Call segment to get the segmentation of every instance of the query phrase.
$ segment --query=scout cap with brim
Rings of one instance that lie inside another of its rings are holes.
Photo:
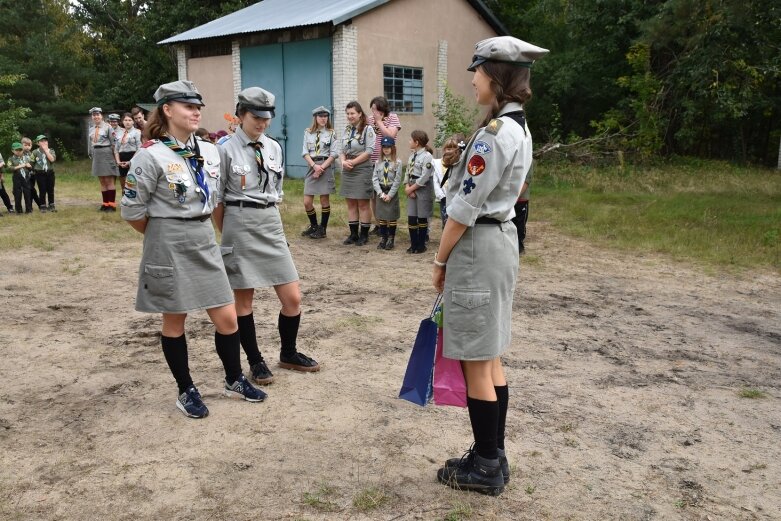
[[[173,101],[201,106],[205,106],[202,100],[202,97],[193,83],[187,80],[180,80],[160,85],[154,94],[154,98],[158,107],[159,106]]]
[[[322,106],[316,107],[318,108],[313,109],[312,114],[314,116],[322,115],[326,115],[330,116],[331,114],[330,110],[326,108],[327,107],[320,105]]]
[[[244,108],[257,117],[270,119],[275,117],[275,96],[271,93],[259,87],[250,87],[241,91],[238,95],[237,113],[239,107]]]
[[[512,64],[521,67],[531,67],[535,60],[542,58],[550,51],[513,37],[509,36],[501,36],[482,40],[475,45],[475,53],[472,59],[473,63],[466,69],[470,71],[475,71],[478,66],[488,61]]]
[[[48,140],[47,136],[46,136],[42,134],[40,135],[39,135],[35,138],[35,142],[39,142],[43,140]]]
[[[390,147],[395,145],[395,139],[392,137],[388,136],[384,136],[381,141],[381,146],[384,147]]]
[[[14,142],[11,147],[13,151],[14,150],[19,150],[23,149],[23,147],[21,143],[19,142]]]
[[[93,114],[98,113],[102,114],[102,109],[99,107],[94,107],[90,109],[89,110],[89,114]]]

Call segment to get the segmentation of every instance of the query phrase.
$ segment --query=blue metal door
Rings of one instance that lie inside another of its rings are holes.
[[[276,116],[268,130],[269,135],[279,140],[285,151],[287,176],[303,178],[308,168],[301,154],[304,130],[312,123],[311,110],[320,105],[332,107],[331,40],[327,38],[245,48],[241,49],[242,88],[253,86],[259,86],[273,93],[276,97]]]

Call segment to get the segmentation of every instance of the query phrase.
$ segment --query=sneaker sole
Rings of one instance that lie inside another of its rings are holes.
[[[228,397],[234,399],[241,399],[252,403],[256,403],[263,402],[266,398],[265,396],[259,399],[251,399],[240,393],[236,392],[226,389],[224,389],[224,394]]]
[[[320,365],[312,366],[304,366],[287,363],[279,361],[278,365],[282,368],[302,372],[316,372],[320,371]]]
[[[255,378],[249,375],[248,379],[254,383],[255,383],[259,385],[267,385],[273,383],[274,379],[274,377],[264,378],[263,379]]]
[[[187,412],[183,405],[177,399],[176,405],[177,407],[186,417],[198,419],[205,418],[209,413],[207,408],[205,415],[201,416],[193,415]]]
[[[486,495],[497,496],[501,494],[504,490],[505,486],[494,486],[474,484],[459,484],[451,479],[447,479],[437,476],[439,482],[456,490],[467,491],[472,491]]]

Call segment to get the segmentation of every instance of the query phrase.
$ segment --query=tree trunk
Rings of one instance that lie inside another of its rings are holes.
[[[781,170],[781,138],[779,141],[779,152],[777,169],[780,170]]]

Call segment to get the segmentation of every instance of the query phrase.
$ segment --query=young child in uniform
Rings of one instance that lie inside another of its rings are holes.
[[[447,222],[446,199],[447,183],[450,176],[450,168],[457,163],[460,158],[462,147],[466,146],[466,137],[460,133],[456,133],[445,141],[443,145],[443,155],[441,159],[435,161],[434,186],[435,194],[440,206],[440,214],[442,223],[443,230]]]
[[[407,183],[404,191],[408,197],[407,208],[411,246],[407,249],[407,253],[416,254],[424,253],[427,249],[425,244],[428,225],[428,220],[432,213],[434,192],[432,179],[433,171],[433,159],[432,150],[428,144],[429,140],[427,134],[420,130],[416,130],[411,133],[409,145],[411,152],[406,174]]]
[[[376,249],[393,250],[397,225],[397,221],[400,215],[400,209],[398,191],[402,177],[402,162],[396,158],[395,138],[384,136],[381,141],[381,156],[375,164],[373,175],[373,186],[377,199],[375,211],[375,215],[379,223],[381,240]]]
[[[11,203],[10,198],[5,188],[4,183],[4,178],[3,171],[5,167],[5,162],[3,158],[2,154],[0,154],[0,197],[8,212],[10,213],[14,213],[13,205],[12,207]]]
[[[32,152],[34,176],[38,186],[40,204],[42,209],[46,209],[51,212],[56,212],[54,201],[54,186],[55,182],[54,171],[51,164],[56,161],[56,156],[55,151],[49,148],[47,136],[41,134],[36,137],[36,141],[38,148]]]
[[[46,207],[42,205],[36,186],[35,171],[30,168],[29,177],[30,191],[32,200],[38,207],[40,212],[45,213],[46,211]],[[21,142],[23,149],[23,156],[26,162],[33,166],[34,160],[32,152],[32,140],[27,137],[22,137]]]
[[[15,210],[16,214],[28,213],[32,213],[32,199],[30,186],[31,180],[32,165],[27,160],[24,155],[23,144],[15,141],[12,145],[13,156],[9,158],[8,165],[8,169],[13,172],[13,191]],[[22,201],[24,201],[24,211],[22,205]]]
[[[311,226],[302,232],[302,236],[318,239],[327,238],[327,227],[330,216],[330,194],[335,193],[335,178],[333,166],[339,154],[334,130],[331,121],[331,112],[324,106],[319,106],[313,110],[313,121],[311,126],[305,130],[303,145],[303,157],[309,166],[305,179],[304,190],[304,207]],[[314,199],[314,195],[319,195],[321,210],[321,223],[318,227]]]

